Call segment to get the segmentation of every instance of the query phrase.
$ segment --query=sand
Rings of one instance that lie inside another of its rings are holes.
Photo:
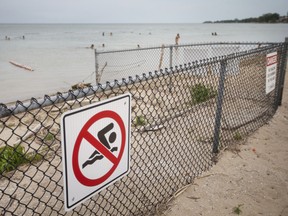
[[[246,139],[239,142],[236,146],[231,149],[227,149],[221,152],[218,163],[211,168],[208,172],[203,173],[200,177],[196,178],[190,186],[179,192],[171,202],[167,204],[166,209],[161,215],[163,216],[186,215],[220,216],[233,215],[253,216],[257,215],[272,216],[288,216],[288,76],[286,72],[286,77],[282,103],[274,116],[267,124],[260,128]]]
[[[288,118],[287,105],[288,92],[285,88],[283,104],[278,110],[274,118],[265,126],[252,135],[246,142],[242,141],[228,150],[221,152],[219,162],[208,172],[197,178],[185,192],[181,190],[175,195],[176,199],[169,203],[164,215],[234,215],[233,208],[237,207],[242,211],[242,215],[284,215],[288,210],[288,174],[288,170],[285,166],[288,161],[288,137],[285,133],[288,127]],[[191,127],[183,127],[182,131],[176,130],[182,117],[188,122],[194,122],[194,134],[191,138],[197,144],[207,144],[214,131],[215,97],[206,103],[193,106],[189,108],[190,114],[186,115],[182,109],[188,104],[184,97],[190,94],[188,87],[193,83],[206,83],[215,88],[218,84],[218,77],[210,75],[206,78],[194,76],[185,73],[172,79],[172,82],[182,84],[174,87],[173,95],[166,94],[171,79],[160,78],[157,82],[151,80],[128,87],[134,98],[132,120],[138,115],[145,115],[147,119],[152,125],[160,119],[163,127],[169,128],[164,133],[149,131],[149,140],[157,140],[152,137],[158,136],[158,142],[146,142],[138,131],[145,127],[132,127],[132,133],[135,140],[131,154],[142,154],[144,148],[148,157],[144,159],[137,157],[134,161],[129,177],[115,184],[115,188],[107,191],[103,191],[102,195],[93,197],[93,202],[87,201],[90,210],[95,212],[99,202],[107,211],[115,211],[106,204],[107,200],[116,206],[124,203],[131,208],[135,208],[127,202],[138,202],[136,207],[145,209],[147,203],[151,202],[153,197],[161,198],[163,193],[170,194],[174,192],[175,184],[171,180],[165,191],[159,191],[151,193],[152,188],[159,188],[157,184],[161,184],[160,178],[169,179],[194,169],[192,164],[196,164],[196,160],[205,161],[211,153],[210,145],[200,149],[201,153],[189,160],[189,165],[182,170],[163,159],[168,156],[160,151],[152,157],[150,149],[172,149],[175,144],[172,138],[163,146],[161,142],[169,133],[179,138],[183,143],[188,141],[181,138],[183,134],[191,133]],[[19,137],[26,135],[27,129],[35,131],[36,137],[29,137],[23,145],[30,152],[36,152],[45,155],[45,160],[36,165],[23,165],[14,173],[7,173],[7,177],[0,180],[0,190],[5,190],[6,195],[1,198],[2,206],[8,206],[1,214],[10,211],[18,215],[36,212],[48,215],[57,215],[58,210],[63,213],[63,190],[59,122],[61,113],[68,109],[79,107],[78,103],[72,101],[21,114],[3,119],[10,129],[3,130],[0,138],[8,142],[0,145],[18,143]],[[236,94],[241,95],[243,100],[249,96],[257,98],[264,94],[251,80],[259,80],[258,84],[264,80],[257,77],[262,73],[257,73],[252,77],[250,71],[255,70],[260,71],[266,68],[255,68],[249,63],[241,66],[240,76],[227,76],[226,102],[223,106],[224,111],[223,118],[227,124],[221,125],[228,128],[237,126],[256,116],[244,115],[233,126],[229,120],[240,113],[233,113],[236,102],[233,98]],[[128,89],[124,87],[101,93],[95,97],[91,96],[80,102],[83,105],[89,104],[90,100],[94,102],[105,97],[111,97]],[[116,204],[117,199],[110,201],[111,191],[115,190],[114,196],[122,186],[129,196]],[[253,111],[259,104],[240,101],[236,108],[245,111],[244,107],[250,107],[254,104]],[[55,135],[54,141],[44,141],[49,132]],[[190,147],[190,151],[199,151],[198,145]],[[140,182],[137,177],[140,172],[145,173]],[[140,196],[134,194],[139,193],[139,189],[147,191]],[[79,206],[77,210],[79,214],[86,209]],[[246,88],[241,88],[235,93],[236,88],[245,84]],[[209,168],[212,161],[208,159],[210,163],[205,165],[205,169]],[[49,199],[49,209],[44,205]],[[23,205],[19,206],[18,199],[27,206]],[[178,162],[184,163],[183,159],[177,158]],[[155,170],[162,173],[154,176]],[[180,101],[184,102],[183,106],[179,106]],[[165,171],[169,165],[170,172]],[[180,151],[180,155],[186,154]],[[256,113],[261,113],[259,109]]]

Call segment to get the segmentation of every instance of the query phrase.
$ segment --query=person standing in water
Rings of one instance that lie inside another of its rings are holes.
[[[178,32],[175,39],[175,44],[178,45],[179,43],[180,36]]]

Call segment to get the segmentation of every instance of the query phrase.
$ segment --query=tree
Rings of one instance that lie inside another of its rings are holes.
[[[279,21],[280,15],[277,13],[266,13],[268,14],[264,14],[258,18],[259,22],[263,23],[263,22],[267,23],[268,21],[269,23],[273,22],[273,23],[277,21],[278,19]]]

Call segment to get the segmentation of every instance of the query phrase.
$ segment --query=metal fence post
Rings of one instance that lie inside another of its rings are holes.
[[[169,60],[169,64],[170,70],[171,70],[173,66],[172,67],[173,61],[173,46],[171,46],[169,47],[170,51]],[[172,79],[170,74],[169,83],[169,92],[172,93]]]
[[[100,77],[101,79],[100,75],[101,76],[99,73],[99,69],[98,56],[98,54],[96,48],[95,51],[95,68],[96,80],[96,84],[100,83]]]
[[[168,47],[170,48],[169,62],[169,67],[171,68],[172,67],[173,59],[173,46]]]
[[[218,153],[220,131],[221,123],[222,109],[224,92],[225,76],[226,72],[227,60],[226,58],[220,61],[220,73],[218,89],[217,102],[216,114],[215,119],[214,131],[213,148],[213,153]]]
[[[281,106],[282,104],[283,91],[285,79],[286,70],[287,62],[288,41],[288,37],[286,37],[285,40],[282,51],[282,53],[280,65],[279,85],[278,92],[278,106]]]

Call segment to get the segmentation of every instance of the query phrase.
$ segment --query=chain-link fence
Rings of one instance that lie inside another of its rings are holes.
[[[186,47],[172,47],[172,54],[162,48],[143,49],[121,52],[96,54],[96,64],[103,80],[105,74],[111,78],[108,68],[130,75],[137,72],[138,64],[147,71],[156,71],[89,87],[45,97],[41,99],[32,99],[27,102],[17,102],[11,106],[0,104],[0,212],[4,215],[153,215],[180,189],[192,182],[195,177],[211,167],[217,158],[218,150],[240,140],[267,122],[273,115],[281,102],[281,98],[287,59],[287,43],[269,43],[265,44],[251,43],[223,44],[205,44]],[[132,95],[131,115],[132,120],[130,152],[131,165],[129,174],[103,190],[69,212],[64,212],[64,204],[61,139],[60,130],[60,117],[64,112],[122,94],[128,92]],[[160,68],[174,66],[183,62],[188,64],[163,70]],[[195,63],[194,59],[205,59]],[[271,55],[273,62],[267,62]],[[180,52],[176,61],[176,52]],[[127,60],[134,59],[134,64]],[[113,61],[121,65],[112,64]],[[270,70],[271,65],[275,67]]]
[[[117,80],[131,76],[139,75],[148,71],[163,70],[166,68],[170,68],[177,65],[182,65],[203,60],[212,59],[216,57],[247,51],[252,51],[255,49],[272,45],[272,43],[206,43],[204,44],[176,45],[164,45],[160,47],[146,48],[141,48],[128,50],[110,51],[99,51],[95,50],[96,68],[96,83],[100,83],[102,81],[112,81]],[[199,71],[194,71],[194,73],[199,73]]]

